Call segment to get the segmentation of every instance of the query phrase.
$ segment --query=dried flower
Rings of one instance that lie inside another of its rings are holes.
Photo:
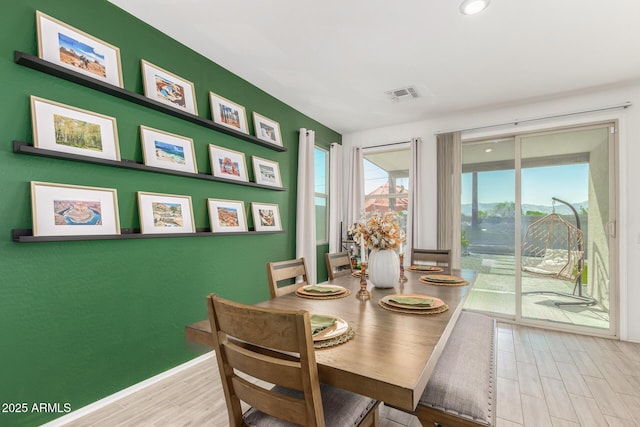
[[[389,211],[382,213],[375,211],[369,216],[363,215],[359,221],[348,229],[355,241],[360,243],[363,238],[367,249],[395,249],[399,247],[401,242],[405,242],[405,233],[401,228],[397,217],[397,213],[393,211]]]

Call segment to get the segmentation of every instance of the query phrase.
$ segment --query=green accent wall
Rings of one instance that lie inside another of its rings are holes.
[[[65,414],[30,411],[34,403],[66,403],[75,410],[201,355],[184,341],[184,325],[206,317],[205,296],[212,292],[241,302],[254,303],[269,298],[265,263],[295,257],[295,222],[298,128],[314,129],[317,145],[327,148],[334,141],[341,142],[341,135],[299,112],[104,0],[21,0],[4,3],[0,21],[0,74],[3,84],[0,118],[3,141],[0,145],[0,377],[0,403],[28,403],[29,413],[17,414],[0,413],[0,426],[35,426]],[[11,229],[31,228],[30,180],[117,189],[121,227],[139,228],[136,191],[145,191],[192,196],[196,227],[209,227],[206,199],[210,197],[244,200],[250,222],[249,201],[278,203],[285,232],[281,234],[36,243],[13,243]],[[143,94],[140,60],[144,59],[194,83],[199,115],[210,119],[209,90],[245,106],[252,134],[251,112],[256,111],[280,123],[286,152],[277,152],[13,63],[14,49],[37,55],[36,9],[120,48],[124,86],[128,90]],[[198,171],[210,173],[207,145],[211,143],[245,153],[250,177],[252,154],[279,162],[285,192],[156,173],[12,153],[12,140],[33,142],[29,98],[30,94],[117,118],[121,158],[142,161],[139,124],[194,138]],[[319,253],[319,276],[325,275],[323,253]]]

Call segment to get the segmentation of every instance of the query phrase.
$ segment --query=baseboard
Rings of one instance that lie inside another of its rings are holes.
[[[131,395],[150,386],[198,364],[204,361],[214,357],[214,352],[212,351],[205,354],[157,375],[120,391],[63,416],[41,426],[42,427],[59,427],[76,420],[113,403],[118,400]]]

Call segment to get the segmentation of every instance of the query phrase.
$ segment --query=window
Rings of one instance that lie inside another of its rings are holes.
[[[329,154],[327,150],[315,147],[314,151],[315,187],[316,232],[316,239],[317,243],[328,243],[328,190],[329,186],[328,179],[329,175],[328,168],[328,158]]]
[[[391,210],[398,213],[401,226],[406,234],[406,222],[408,206],[410,148],[389,150],[364,153],[363,158],[365,205],[365,212],[369,213],[374,211],[385,212]]]

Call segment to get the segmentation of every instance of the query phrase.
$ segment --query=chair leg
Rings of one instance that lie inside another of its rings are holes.
[[[380,403],[379,401],[376,405],[361,422],[358,427],[378,427],[380,418],[379,413]]]

